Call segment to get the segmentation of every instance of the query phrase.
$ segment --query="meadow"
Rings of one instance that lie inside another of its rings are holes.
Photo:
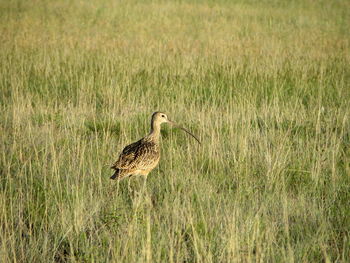
[[[350,262],[350,1],[296,0],[290,1],[264,0],[208,1],[194,0],[172,1],[52,0],[0,1],[0,262]],[[181,131],[164,125],[162,129],[162,156],[159,166],[148,176],[145,187],[142,176],[116,182],[109,179],[112,173],[109,166],[115,161],[122,147],[148,134],[151,114],[158,110],[166,112],[170,118],[184,125],[202,140],[201,146]]]

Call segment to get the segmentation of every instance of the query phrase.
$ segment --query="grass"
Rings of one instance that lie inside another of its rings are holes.
[[[350,124],[349,120],[350,104],[350,6],[348,1],[131,1],[27,1],[0,1],[0,229],[0,261],[5,262],[350,262]],[[157,110],[166,111],[171,118],[189,128],[202,139],[202,147],[180,131],[163,127],[162,158],[158,168],[151,173],[144,189],[142,177],[118,182],[108,180],[111,174],[109,166],[117,157],[123,146],[148,133],[150,115]]]

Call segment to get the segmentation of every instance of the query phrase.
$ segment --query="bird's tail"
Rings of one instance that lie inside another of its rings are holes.
[[[115,180],[113,179],[118,179],[120,176],[121,170],[120,169],[116,169],[114,173],[110,178],[110,179]]]

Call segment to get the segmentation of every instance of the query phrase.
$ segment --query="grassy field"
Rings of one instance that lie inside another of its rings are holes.
[[[350,262],[350,1],[299,0],[291,1],[199,1],[117,1],[107,0],[41,1],[0,1],[0,262]],[[165,127],[162,131],[162,156],[159,167],[149,175],[144,189],[142,176],[119,182],[111,181],[109,165],[114,162],[123,146],[148,133],[151,114],[157,110],[164,111],[173,119],[193,131],[202,141],[202,147],[182,132]]]

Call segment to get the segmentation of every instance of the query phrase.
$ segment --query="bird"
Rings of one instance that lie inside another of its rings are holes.
[[[114,171],[114,172],[110,179],[115,179],[120,180],[129,177],[133,175],[142,175],[146,176],[158,165],[160,158],[160,146],[159,142],[160,136],[161,124],[166,123],[179,128],[186,132],[194,138],[200,144],[199,139],[186,129],[183,127],[170,120],[167,115],[163,112],[156,111],[152,114],[151,121],[151,126],[150,131],[148,135],[135,142],[128,145],[124,148],[120,154],[118,159],[111,167]]]

